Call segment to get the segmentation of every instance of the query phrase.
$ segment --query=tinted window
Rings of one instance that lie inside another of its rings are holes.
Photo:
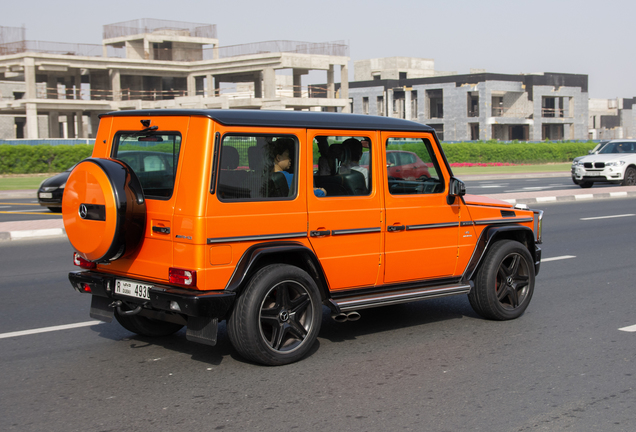
[[[313,141],[314,194],[319,197],[352,196],[369,195],[372,189],[371,178],[371,142],[368,137],[360,136],[356,137],[338,136],[317,136]]]
[[[181,143],[181,135],[177,132],[150,133],[142,135],[137,132],[121,132],[116,135],[113,154],[113,158],[124,162],[131,167],[139,179],[145,195],[148,198],[164,199],[172,197]]]
[[[287,135],[280,136],[262,135],[226,135],[221,142],[220,154],[218,166],[218,179],[216,192],[221,200],[261,200],[294,198],[297,194],[298,142],[295,137]]]
[[[440,193],[444,191],[444,181],[430,141],[426,139],[402,138],[389,138],[386,143],[387,176],[389,192],[394,195],[411,194],[425,194]]]

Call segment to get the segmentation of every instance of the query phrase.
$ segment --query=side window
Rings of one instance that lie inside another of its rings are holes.
[[[220,155],[218,169],[218,179],[216,191],[219,199],[227,201],[285,199],[292,198],[297,195],[298,141],[294,136],[285,135],[281,136],[263,135],[225,135],[221,142]]]
[[[359,196],[368,195],[372,192],[371,171],[372,164],[371,155],[371,141],[368,137],[362,136],[349,137],[345,136],[316,136],[313,142],[314,194],[319,197],[352,196]]]
[[[392,195],[415,194],[427,194],[442,193],[445,189],[444,180],[434,153],[431,142],[427,139],[405,138],[389,138],[386,143],[386,149],[388,189]]]
[[[144,134],[137,132],[120,132],[116,134],[112,157],[128,164],[138,177],[145,196],[150,199],[167,199],[172,197],[181,144],[181,135],[177,132],[164,132],[158,133],[148,132]]]

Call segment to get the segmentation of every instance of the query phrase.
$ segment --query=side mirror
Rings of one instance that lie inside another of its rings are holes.
[[[449,190],[447,198],[447,203],[451,206],[455,201],[455,197],[462,196],[466,195],[466,188],[465,183],[455,177],[451,177],[449,181]]]

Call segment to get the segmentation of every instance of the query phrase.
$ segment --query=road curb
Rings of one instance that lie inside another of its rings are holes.
[[[554,202],[567,202],[582,201],[600,199],[612,199],[636,197],[636,191],[621,191],[619,192],[610,192],[592,193],[557,196],[552,196],[532,197],[515,199],[499,197],[496,195],[486,195],[486,196],[502,200],[511,204],[542,204]]]
[[[50,228],[48,229],[26,230],[13,231],[5,232],[0,232],[0,241],[7,241],[27,239],[42,238],[55,237],[66,236],[65,230],[61,228]]]

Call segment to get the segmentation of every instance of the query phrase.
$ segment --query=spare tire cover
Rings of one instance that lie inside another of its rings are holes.
[[[144,235],[146,219],[146,206],[140,182],[132,169],[122,161],[97,158],[88,158],[79,163],[70,174],[65,187],[62,204],[64,228],[72,245],[82,258],[92,262],[106,262],[130,255],[138,248]]]

